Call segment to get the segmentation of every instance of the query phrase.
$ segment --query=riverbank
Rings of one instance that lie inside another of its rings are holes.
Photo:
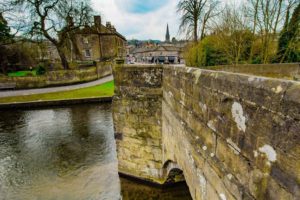
[[[37,101],[28,102],[14,103],[0,103],[0,110],[16,109],[20,108],[25,109],[30,109],[37,108],[50,107],[65,106],[82,104],[101,103],[107,102],[108,103],[112,102],[112,97],[108,96],[109,97],[95,97],[91,98],[71,99],[63,99],[57,100]]]
[[[80,68],[77,69],[63,70],[48,71],[46,74],[38,76],[13,77],[3,76],[0,77],[0,84],[8,85],[6,84],[11,85],[11,88],[18,90],[23,89],[46,88],[51,87],[71,85],[90,82],[108,76],[112,74],[112,63],[108,62],[96,62],[96,66]]]
[[[104,102],[111,101],[114,93],[114,81],[110,81],[103,84],[95,86],[80,89],[65,91],[41,94],[28,95],[24,95],[11,97],[0,98],[0,109],[9,108],[28,108],[46,106],[68,105],[73,104],[87,103]]]

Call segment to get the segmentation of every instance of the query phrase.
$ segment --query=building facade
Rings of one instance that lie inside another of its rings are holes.
[[[177,64],[184,63],[183,55],[184,49],[186,45],[186,42],[178,42],[174,39],[170,40],[169,26],[167,25],[165,41],[156,45],[148,45],[146,42],[146,45],[137,47],[135,48],[130,48],[130,50],[128,54],[127,52],[127,57],[134,60],[134,62],[143,63],[164,63]]]
[[[125,57],[126,53],[126,38],[116,31],[116,28],[109,22],[107,22],[105,27],[101,22],[101,16],[94,16],[94,24],[91,26],[87,26],[68,35],[70,39],[66,42],[65,47],[65,53],[67,58],[69,62],[78,61],[104,61],[111,60],[117,57]],[[60,59],[56,49],[50,42],[46,41],[43,49],[41,55],[43,55],[43,58],[47,60],[58,60]]]

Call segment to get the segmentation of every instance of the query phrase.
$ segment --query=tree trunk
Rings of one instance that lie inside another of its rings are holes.
[[[198,33],[197,35],[198,28],[197,24],[195,24],[194,29],[194,40],[197,44],[198,38]]]
[[[276,35],[277,28],[279,21],[279,19],[281,14],[282,2],[284,0],[279,0],[279,8],[276,19],[275,24],[275,26],[273,32],[273,36],[275,39]]]
[[[192,28],[194,28],[193,32],[194,38],[194,42],[197,43],[198,39],[198,18],[196,17],[194,17],[194,21],[193,24],[194,22],[194,27]]]
[[[258,6],[259,0],[256,0],[254,12],[255,12],[254,15],[253,27],[253,31],[252,33],[253,37],[251,43],[250,54],[248,63],[249,62],[251,64],[253,59],[254,43],[256,39],[255,35],[256,33],[257,18],[258,12]]]
[[[202,40],[204,38],[204,34],[207,20],[205,19],[204,19],[202,27],[200,40]]]
[[[66,57],[63,51],[60,47],[57,47],[58,53],[60,57],[61,61],[61,63],[63,67],[65,70],[69,69],[69,65]]]

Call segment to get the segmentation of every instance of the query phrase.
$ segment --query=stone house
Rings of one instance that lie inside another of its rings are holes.
[[[125,57],[126,53],[126,38],[116,31],[116,28],[109,22],[107,22],[105,27],[101,22],[101,16],[94,16],[94,24],[91,26],[86,25],[85,27],[69,35],[70,39],[65,45],[65,53],[67,58],[69,62],[78,61],[103,61],[110,60],[117,57]],[[60,59],[56,49],[50,42],[46,41],[42,50],[41,54],[44,59],[49,60],[58,60]]]

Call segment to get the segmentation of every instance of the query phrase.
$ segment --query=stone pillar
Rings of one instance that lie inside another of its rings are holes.
[[[161,133],[162,113],[162,66],[150,66],[124,65],[120,64],[114,67],[115,89],[115,95],[113,101],[113,113],[114,125],[117,147],[119,166],[119,172],[123,174],[139,178],[156,183],[163,183],[162,172],[163,165],[162,160],[162,138]]]

